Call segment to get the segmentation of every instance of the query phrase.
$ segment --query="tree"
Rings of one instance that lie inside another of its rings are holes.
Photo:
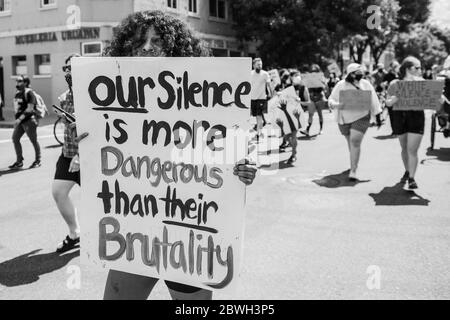
[[[430,13],[431,0],[399,0],[399,4],[401,8],[399,12],[398,23],[400,32],[408,32],[408,27],[412,24],[420,23],[424,23],[429,19]]]
[[[423,62],[426,68],[430,68],[434,63],[439,65],[443,63],[448,54],[446,50],[445,43],[432,33],[430,25],[424,24],[416,24],[411,26],[408,33],[401,33],[397,42],[396,49],[396,55],[401,60],[410,55],[417,57]]]

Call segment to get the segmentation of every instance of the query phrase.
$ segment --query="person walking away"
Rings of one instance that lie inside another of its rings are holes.
[[[323,132],[323,115],[322,110],[327,109],[327,102],[325,93],[326,89],[326,83],[324,78],[323,81],[323,86],[315,88],[308,88],[310,96],[310,102],[308,105],[308,113],[309,117],[308,121],[308,125],[305,131],[300,131],[307,136],[311,135],[310,134],[310,129],[312,125],[313,121],[314,115],[317,111],[319,118],[320,129],[319,134],[320,136]],[[321,71],[320,67],[315,63],[311,68],[311,73],[320,73]]]
[[[418,187],[415,177],[418,165],[418,150],[424,134],[425,118],[425,114],[423,110],[418,111],[414,110],[402,111],[404,110],[394,110],[393,132],[398,137],[401,148],[401,156],[405,171],[401,181],[404,182],[408,181],[408,189],[417,189]],[[421,73],[421,64],[420,60],[413,56],[409,56],[403,60],[400,69],[399,80],[408,81],[414,81],[423,80]],[[386,103],[390,106],[394,106],[399,100],[396,95],[388,96]],[[391,84],[392,87],[398,80],[395,80]]]
[[[399,73],[400,63],[395,60],[390,63],[390,67],[389,70],[384,79],[384,85],[387,89],[388,88],[391,82],[397,79],[398,79]],[[392,125],[393,121],[394,123],[394,118],[393,107],[386,104],[386,108],[388,112],[389,117],[391,126],[391,136],[394,136]]]
[[[374,88],[368,80],[363,79],[363,69],[361,65],[356,63],[352,63],[347,68],[347,74],[346,78],[338,83],[333,90],[328,100],[331,108],[335,110],[335,114],[341,134],[346,138],[350,157],[350,164],[349,181],[357,181],[357,168],[358,170],[361,151],[361,144],[364,136],[370,124],[371,117],[376,118],[377,126],[381,127],[381,120],[380,115],[382,110]],[[362,90],[371,92],[371,97],[370,106],[362,106],[360,109],[352,110],[345,109],[346,101],[340,101],[340,92],[347,90]]]
[[[14,98],[15,120],[12,138],[16,155],[16,161],[8,168],[15,170],[23,167],[23,153],[22,146],[20,141],[23,135],[26,133],[34,148],[35,152],[35,160],[29,168],[36,168],[41,166],[41,151],[37,136],[37,130],[39,123],[35,108],[37,101],[32,89],[30,87],[30,79],[26,76],[19,76],[16,80],[16,88],[17,90]]]

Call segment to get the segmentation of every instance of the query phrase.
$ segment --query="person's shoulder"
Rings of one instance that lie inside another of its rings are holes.
[[[369,80],[365,79],[361,79],[360,81],[360,85],[361,84],[365,87],[373,87],[372,83]]]

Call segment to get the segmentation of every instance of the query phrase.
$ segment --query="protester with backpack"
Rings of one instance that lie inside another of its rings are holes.
[[[11,169],[19,169],[23,167],[23,159],[22,147],[20,141],[21,137],[26,133],[30,140],[35,150],[35,161],[31,164],[30,168],[36,168],[41,166],[41,155],[40,146],[37,139],[37,128],[39,123],[39,119],[36,110],[37,100],[33,91],[30,87],[30,79],[26,76],[19,76],[16,81],[17,85],[16,84],[17,91],[14,98],[15,120],[16,118],[12,138],[16,154],[16,162],[8,167]]]

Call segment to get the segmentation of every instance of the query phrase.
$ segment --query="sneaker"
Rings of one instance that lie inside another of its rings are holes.
[[[23,167],[23,163],[21,160],[20,162],[16,161],[16,162],[8,167],[11,169],[18,169]]]
[[[352,170],[349,174],[349,178],[348,176],[349,181],[354,182],[358,181],[357,177],[356,176],[356,172],[352,172]]]
[[[69,251],[75,248],[79,248],[80,239],[79,237],[76,239],[72,239],[68,236],[66,236],[66,237],[63,241],[57,248],[56,252],[59,253],[63,253],[67,251]]]
[[[408,181],[409,177],[409,172],[407,171],[406,170],[400,181],[403,182],[404,182]]]
[[[41,165],[41,161],[39,160],[37,160],[33,162],[29,168],[31,169],[40,167]]]
[[[415,178],[409,178],[408,181],[408,189],[412,190],[413,189],[417,189],[418,187],[418,186],[415,180],[413,179]]]
[[[293,155],[287,160],[287,164],[290,164],[288,165],[292,164],[297,161],[297,157]]]
[[[318,134],[318,135],[322,135],[323,134],[323,130],[320,130]]]

